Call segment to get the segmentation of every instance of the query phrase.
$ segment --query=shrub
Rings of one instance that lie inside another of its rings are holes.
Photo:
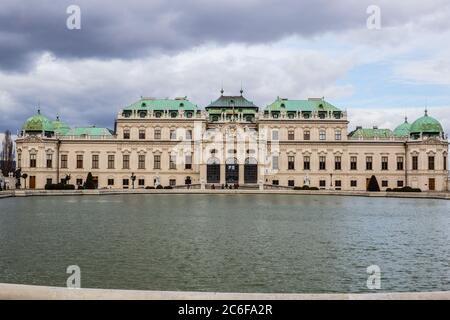
[[[404,186],[406,187],[398,188],[390,189],[390,188],[385,191],[389,192],[422,192],[422,190],[418,188],[413,188],[408,186]]]
[[[163,189],[163,186],[161,185],[159,185],[155,188],[158,189]]]
[[[155,187],[150,186],[146,186],[145,189],[155,189]]]
[[[367,188],[367,191],[375,192],[379,192],[380,190],[380,188],[377,180],[375,176],[373,174],[369,181]]]
[[[46,184],[45,187],[46,190],[75,190],[75,186],[71,184],[63,184],[60,183],[56,184]]]
[[[173,189],[173,187],[171,186],[165,186],[164,189]]]
[[[302,190],[302,187],[296,186],[292,189],[295,190]]]
[[[76,189],[80,190],[84,190],[84,187],[82,185],[78,185],[78,188]]]
[[[317,187],[309,187],[309,190],[319,190],[319,188]]]

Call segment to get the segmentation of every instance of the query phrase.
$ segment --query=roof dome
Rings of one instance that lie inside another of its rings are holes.
[[[438,121],[432,117],[428,116],[427,110],[426,112],[425,110],[425,115],[422,117],[418,119],[412,124],[410,129],[411,133],[441,133],[443,132],[443,128],[439,121]]]
[[[40,110],[38,110],[38,114],[31,117],[26,120],[22,128],[25,131],[36,131],[53,132],[54,128],[52,122],[46,117],[40,114]]]
[[[405,122],[395,128],[394,133],[395,136],[402,137],[406,137],[410,135],[412,125],[409,122],[408,124],[407,118],[405,118]]]
[[[69,125],[64,122],[60,120],[59,116],[57,116],[56,120],[52,122],[53,127],[55,132],[63,134],[68,132],[70,129]]]

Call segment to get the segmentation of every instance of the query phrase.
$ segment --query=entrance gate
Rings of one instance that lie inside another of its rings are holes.
[[[225,178],[226,183],[232,184],[240,182],[239,181],[239,167],[238,162],[236,158],[228,158],[226,161],[226,180]]]
[[[220,163],[219,159],[215,158],[210,158],[207,163],[207,183],[220,183]]]
[[[244,183],[252,184],[257,183],[257,161],[256,159],[251,157],[252,158],[246,158],[244,166]]]

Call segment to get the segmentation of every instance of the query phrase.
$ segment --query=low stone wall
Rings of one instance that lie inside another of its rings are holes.
[[[98,190],[17,190],[5,192],[0,192],[0,198],[14,196],[18,197],[33,196],[44,196],[83,195],[103,195],[126,194],[270,194],[293,195],[318,195],[376,197],[401,198],[412,198],[439,199],[450,200],[450,192],[421,192],[417,193],[411,192],[406,193],[400,192],[377,192],[355,191],[314,190],[262,190],[256,189],[252,190],[236,189],[203,189],[115,189],[100,189]]]
[[[281,294],[259,293],[234,293],[200,292],[154,291],[124,290],[100,289],[71,289],[55,287],[9,284],[0,284],[0,300],[17,300],[17,299],[30,300],[36,299],[43,300],[450,300],[450,292],[384,293],[367,293],[357,294],[353,293],[335,294]]]

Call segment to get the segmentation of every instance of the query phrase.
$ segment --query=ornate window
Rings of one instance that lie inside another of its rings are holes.
[[[62,154],[64,155],[61,155],[61,168],[63,169],[67,169],[68,167],[68,156],[66,154]]]
[[[310,132],[309,130],[305,130],[304,133],[304,140],[306,140],[306,141],[310,140]]]
[[[272,156],[272,169],[274,170],[278,170],[279,168],[279,157],[277,156]]]
[[[83,167],[83,155],[76,155],[76,168],[78,169],[82,169]]]
[[[404,170],[404,157],[400,156],[398,157],[397,158],[397,170]]]
[[[295,170],[295,156],[288,156],[288,170]]]
[[[383,156],[381,159],[382,164],[382,168],[380,168],[384,171],[388,170],[388,158],[387,156]]]
[[[310,157],[308,156],[304,156],[304,170],[310,170]]]
[[[294,140],[295,138],[295,134],[294,130],[289,130],[288,133],[288,140]]]
[[[177,169],[176,164],[176,155],[169,155],[169,169],[171,169],[176,170]]]
[[[366,159],[366,170],[373,170],[373,157],[371,156],[367,156]]]
[[[326,131],[324,130],[320,130],[319,133],[319,139],[322,140],[326,140]]]
[[[124,154],[123,157],[123,169],[128,169],[131,167],[129,166],[130,160],[130,156],[128,154]]]
[[[414,155],[416,156],[412,156],[412,170],[416,170],[414,171],[418,170],[418,156]]]
[[[97,154],[93,155],[92,156],[92,169],[98,169],[99,167],[99,155],[95,155]]]
[[[355,156],[351,156],[350,159],[350,170],[357,170],[357,157]]]
[[[161,169],[161,156],[159,155],[154,155],[154,169]]]
[[[124,129],[123,134],[123,139],[130,139],[130,130],[128,129]]]
[[[339,141],[340,140],[342,139],[342,133],[340,129],[336,129],[338,130],[335,130],[335,140]]]
[[[30,156],[30,168],[36,168],[36,153],[31,153]]]
[[[161,138],[161,129],[158,128],[154,130],[154,139],[156,140],[160,140]]]
[[[53,154],[49,153],[46,156],[46,167],[48,168],[52,168],[52,164]]]
[[[326,156],[319,156],[319,170],[326,170]]]
[[[433,156],[429,156],[428,159],[428,170],[435,170],[435,157]]]
[[[108,155],[108,169],[114,169],[115,165],[115,155]]]
[[[342,160],[341,156],[335,156],[335,170],[341,170],[342,168]]]
[[[192,169],[192,154],[189,154],[185,156],[185,169]]]
[[[146,138],[146,134],[145,129],[139,129],[139,139],[141,139],[141,140]]]
[[[275,141],[279,140],[279,134],[278,130],[272,130],[272,140]]]
[[[138,169],[145,169],[145,155],[141,155],[143,154],[139,155],[138,156]]]

